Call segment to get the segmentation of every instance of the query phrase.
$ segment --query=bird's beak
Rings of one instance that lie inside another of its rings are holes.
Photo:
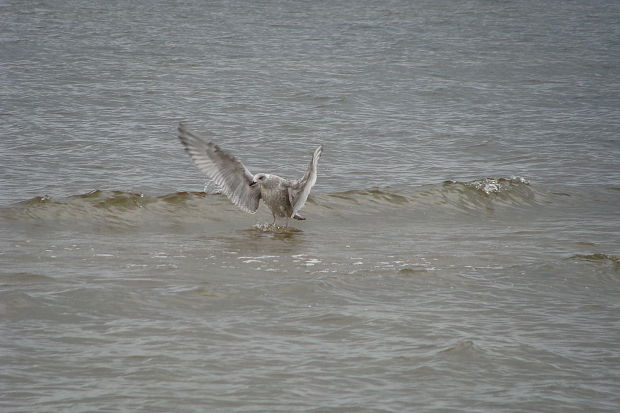
[[[249,185],[249,186],[253,186],[257,184],[257,182],[256,181],[252,181]]]

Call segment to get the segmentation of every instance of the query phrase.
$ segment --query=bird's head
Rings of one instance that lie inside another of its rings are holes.
[[[253,186],[257,184],[260,186],[260,185],[265,183],[268,180],[269,176],[268,174],[263,173],[259,173],[254,176],[251,183],[250,182],[250,186]]]

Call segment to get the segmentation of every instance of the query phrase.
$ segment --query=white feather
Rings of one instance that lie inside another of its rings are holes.
[[[200,170],[210,177],[226,196],[237,206],[247,212],[255,213],[258,207],[260,198],[260,188],[251,185],[253,176],[240,161],[206,138],[188,129],[184,124],[180,124],[178,129],[179,133],[179,138],[194,162]]]
[[[312,159],[304,175],[301,179],[294,181],[289,188],[289,197],[293,211],[291,217],[293,217],[298,211],[302,209],[306,202],[312,188],[317,181],[318,162],[322,153],[322,146],[319,146],[315,151]]]

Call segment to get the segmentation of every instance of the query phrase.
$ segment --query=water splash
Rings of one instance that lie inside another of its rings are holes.
[[[262,223],[264,224],[257,224],[253,226],[253,229],[257,231],[266,233],[287,234],[303,232],[299,229],[292,227],[281,226],[276,224]]]
[[[444,182],[444,185],[459,184],[476,190],[488,195],[498,193],[506,192],[516,188],[522,187],[524,185],[529,185],[529,183],[525,178],[516,176],[518,177],[504,178],[486,178],[478,179],[466,182],[450,181]]]

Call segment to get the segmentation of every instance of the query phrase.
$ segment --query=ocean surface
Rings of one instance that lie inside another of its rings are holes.
[[[620,5],[619,1],[273,1],[0,1],[0,411],[9,412],[617,412],[620,408]],[[272,216],[264,205],[254,216],[235,208],[194,166],[175,135],[180,121],[205,134],[242,160],[253,173],[268,172],[291,178],[301,177],[317,144],[324,144],[318,180],[300,220],[288,228],[268,226]]]

